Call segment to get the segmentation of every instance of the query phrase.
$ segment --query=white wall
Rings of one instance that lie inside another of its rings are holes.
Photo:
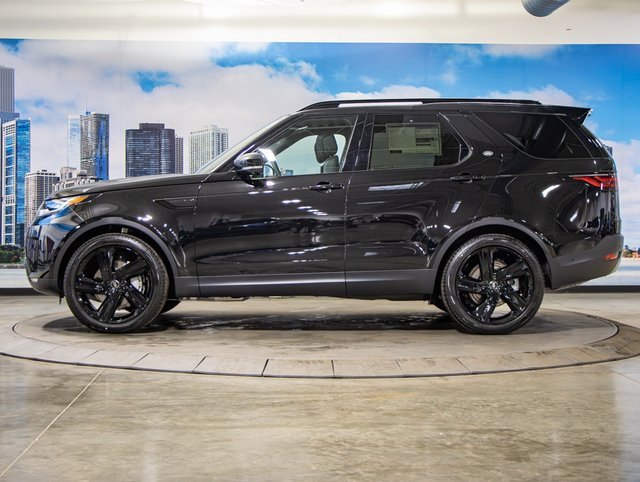
[[[297,6],[285,7],[285,0],[15,0],[2,2],[0,10],[0,38],[66,39],[232,41],[259,42],[269,41],[366,42],[515,43],[568,44],[585,43],[640,43],[640,0],[573,0],[548,18],[534,18],[524,11],[519,0],[291,0]]]

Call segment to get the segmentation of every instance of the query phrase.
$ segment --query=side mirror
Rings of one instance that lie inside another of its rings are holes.
[[[264,155],[259,152],[253,152],[251,153],[247,153],[240,156],[234,160],[234,167],[237,173],[245,180],[250,179],[256,175],[262,175],[266,161]]]

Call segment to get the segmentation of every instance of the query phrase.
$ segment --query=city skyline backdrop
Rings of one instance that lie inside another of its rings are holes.
[[[141,123],[162,123],[182,137],[203,125],[214,124],[228,128],[230,146],[271,120],[316,101],[334,98],[374,97],[492,97],[529,98],[552,104],[585,105],[595,109],[586,125],[613,149],[619,172],[624,233],[630,246],[640,245],[640,125],[637,121],[640,110],[640,45],[468,45],[446,44],[347,44],[313,43],[232,44],[84,41],[0,40],[0,64],[16,69],[16,111],[32,121],[32,171],[40,169],[57,170],[67,162],[67,116],[87,111],[110,114],[110,178],[124,177],[125,130],[134,129]]]

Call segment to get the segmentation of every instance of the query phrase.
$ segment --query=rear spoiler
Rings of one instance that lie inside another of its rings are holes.
[[[591,113],[592,109],[583,107],[563,106],[554,106],[554,109],[557,109],[557,113],[558,112],[565,115],[580,125],[583,124],[586,119]]]

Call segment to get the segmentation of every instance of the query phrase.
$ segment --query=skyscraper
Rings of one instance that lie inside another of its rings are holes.
[[[64,181],[70,179],[74,177],[77,170],[77,168],[69,166],[64,166],[60,168],[60,181]]]
[[[53,172],[49,172],[46,170],[39,170],[35,172],[30,172],[26,174],[25,191],[25,226],[29,226],[35,217],[40,206],[48,195],[53,192],[55,183],[59,182],[59,177]]]
[[[15,72],[13,68],[2,66],[0,64],[0,112],[9,113],[13,113],[15,109],[15,101],[14,86]]]
[[[184,174],[184,138],[176,136],[175,141],[175,149],[176,153],[175,155],[176,169],[176,173],[180,174]]]
[[[61,170],[61,178],[53,187],[53,191],[55,191],[72,187],[98,182],[100,180],[94,176],[88,176],[86,172],[80,169],[75,177],[63,177],[71,171],[62,172],[63,168]]]
[[[25,220],[25,176],[30,170],[31,146],[31,125],[30,120],[15,119],[2,125],[2,157],[1,161],[2,195],[2,208],[1,212],[2,218],[1,244],[13,244],[24,245]]]
[[[125,151],[126,177],[160,174],[176,173],[176,160],[175,131],[171,129],[166,129],[164,124],[158,123],[140,123],[138,129],[127,129],[125,139]]]
[[[17,119],[20,115],[14,112],[15,108],[14,80],[15,74],[14,69],[0,65],[0,129],[3,123]],[[3,151],[1,129],[0,131],[0,153]],[[2,192],[2,176],[0,176],[0,192]],[[1,160],[1,153],[0,155],[0,162]]]
[[[81,163],[81,130],[80,115],[68,115],[67,136],[67,166],[72,167],[79,168]]]
[[[80,126],[81,130],[80,143],[81,158],[80,163],[81,169],[86,170],[89,176],[95,176],[102,180],[109,180],[109,114],[93,113],[88,112],[80,117]]]
[[[210,125],[195,131],[189,133],[190,143],[190,161],[189,172],[194,173],[204,165],[225,151],[228,147],[228,130],[214,125]]]

